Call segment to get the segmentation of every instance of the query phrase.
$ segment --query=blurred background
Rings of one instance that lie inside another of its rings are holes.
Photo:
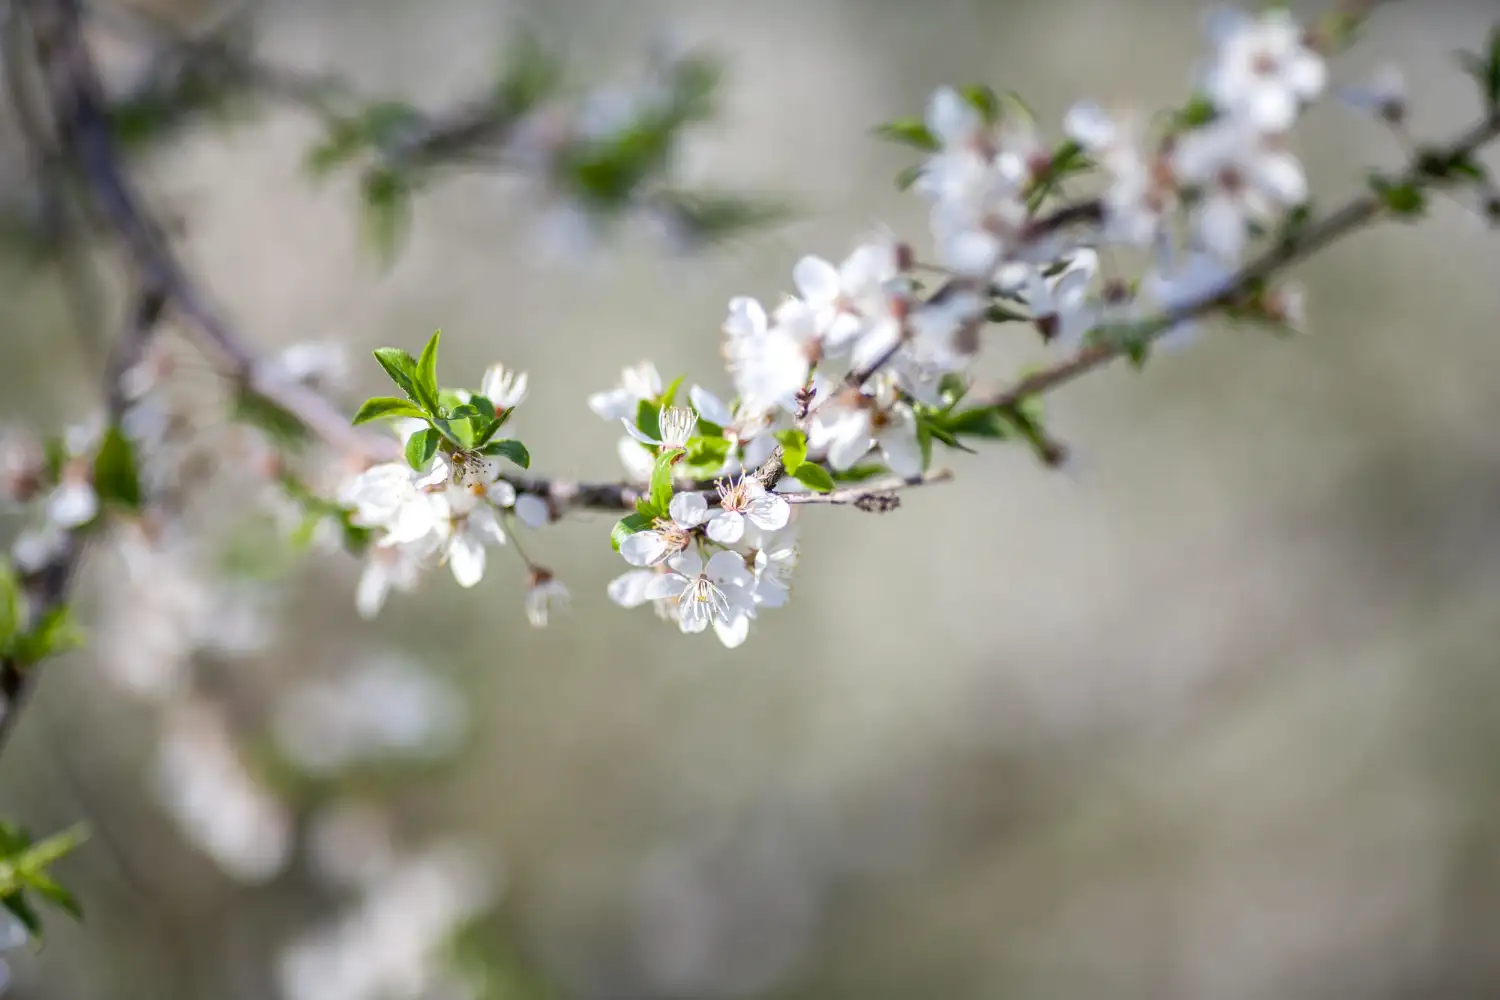
[[[731,652],[609,603],[608,518],[578,516],[522,539],[574,591],[573,609],[540,631],[526,625],[522,565],[503,550],[472,592],[437,574],[366,624],[354,612],[355,560],[325,553],[278,557],[269,533],[222,489],[196,508],[215,545],[125,577],[126,552],[101,547],[84,569],[88,648],[52,663],[0,769],[2,811],[41,832],[86,820],[94,839],[60,869],[88,912],[81,926],[53,917],[43,951],[11,951],[9,997],[77,1000],[760,997],[1191,998],[1203,1000],[1500,995],[1500,296],[1500,245],[1456,205],[1441,201],[1421,227],[1390,226],[1339,245],[1304,268],[1312,332],[1289,344],[1250,330],[1207,329],[1195,349],[1095,375],[1048,400],[1053,428],[1074,450],[1073,466],[1052,474],[1018,448],[944,457],[958,481],[909,493],[894,514],[805,510],[795,600]],[[274,104],[228,126],[201,121],[131,162],[157,212],[175,221],[182,256],[244,334],[267,351],[310,339],[348,348],[351,400],[382,388],[368,349],[445,331],[443,370],[470,385],[493,360],[531,371],[531,397],[514,424],[542,473],[613,479],[617,434],[583,405],[641,358],[724,393],[718,329],[732,294],[775,300],[804,252],[837,259],[879,224],[922,244],[925,206],[891,182],[912,158],[869,137],[871,125],[920,111],[934,86],[981,81],[1022,94],[1054,136],[1063,110],[1083,96],[1152,110],[1181,103],[1203,47],[1198,3],[1094,0],[682,0],[286,0],[253,9],[256,57],[436,108],[486,86],[507,36],[525,27],[559,49],[584,87],[631,75],[662,26],[724,58],[722,112],[685,145],[685,174],[787,200],[790,222],[684,255],[633,228],[565,254],[523,185],[477,172],[444,179],[414,202],[408,243],[387,269],[362,246],[351,178],[310,182],[302,162],[319,126]],[[83,337],[61,268],[11,249],[0,261],[0,420],[55,429],[62,403],[96,393],[104,355]],[[1500,17],[1492,0],[1393,2],[1333,74],[1349,82],[1392,60],[1408,72],[1417,135],[1443,137],[1474,117],[1473,87],[1451,63]],[[1332,104],[1313,109],[1298,133],[1321,204],[1336,203],[1402,152],[1380,127]],[[0,189],[24,191],[28,159],[12,122],[0,140]],[[209,4],[159,0],[148,10],[187,30],[217,15]],[[1000,343],[984,360],[994,378],[1038,357],[1030,345]],[[100,51],[128,63],[129,45],[101,38]]]

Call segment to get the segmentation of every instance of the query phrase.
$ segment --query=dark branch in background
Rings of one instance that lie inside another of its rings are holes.
[[[137,294],[129,316],[119,337],[108,370],[105,387],[109,424],[117,425],[128,404],[123,388],[123,377],[143,356],[162,320],[167,299],[161,288],[148,284]],[[20,582],[26,599],[28,619],[34,622],[66,603],[72,583],[85,552],[87,527],[65,532],[56,552],[50,560],[36,570],[22,577]],[[0,751],[5,747],[27,698],[35,686],[34,665],[29,666],[11,657],[0,658]]]

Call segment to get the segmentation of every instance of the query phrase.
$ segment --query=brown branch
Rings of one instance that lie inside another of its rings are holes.
[[[799,493],[782,495],[789,503],[799,505],[851,505],[868,512],[887,512],[899,506],[897,491],[951,481],[954,477],[952,471],[947,469],[934,469],[914,477],[880,477],[846,488],[836,489],[827,493]]]

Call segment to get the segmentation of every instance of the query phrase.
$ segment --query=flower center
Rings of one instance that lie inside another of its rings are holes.
[[[692,619],[711,621],[715,618],[729,619],[729,607],[727,597],[706,575],[700,574],[684,591],[679,600],[680,612]]]
[[[691,531],[679,525],[669,518],[658,518],[653,523],[653,529],[659,533],[669,553],[681,552],[687,548],[691,540]]]
[[[715,483],[720,499],[721,507],[727,511],[742,513],[747,510],[753,498],[751,485],[743,475],[736,481],[732,481],[727,484],[722,481]]]

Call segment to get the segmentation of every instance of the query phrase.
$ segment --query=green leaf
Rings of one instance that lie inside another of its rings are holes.
[[[1002,440],[1013,436],[1015,430],[1009,419],[994,406],[969,410],[949,415],[946,421],[946,429],[955,435],[976,437],[997,440]]]
[[[924,168],[923,164],[913,164],[901,170],[896,176],[895,183],[898,190],[903,192],[911,188],[922,175]]]
[[[405,446],[405,457],[409,466],[416,471],[424,470],[435,454],[442,439],[440,432],[431,426],[409,436]]]
[[[1371,172],[1368,177],[1369,185],[1388,211],[1399,217],[1413,217],[1421,215],[1426,205],[1426,194],[1420,186],[1410,183],[1397,183],[1376,172]]]
[[[650,502],[653,509],[661,515],[665,516],[673,496],[673,478],[674,464],[673,459],[677,457],[677,453],[668,452],[658,456],[653,467],[650,485]]]
[[[418,376],[416,359],[403,349],[390,347],[376,349],[373,353],[375,358],[395,384],[415,403],[429,411],[433,408],[423,402],[423,397],[417,386]]]
[[[1482,55],[1466,52],[1457,53],[1460,66],[1480,87],[1481,99],[1486,109],[1493,109],[1500,106],[1500,24],[1491,29],[1486,54]]]
[[[362,230],[366,242],[385,264],[390,264],[409,228],[410,223],[412,192],[408,179],[402,174],[387,168],[375,168],[366,171],[361,180]]]
[[[641,400],[638,405],[636,424],[637,428],[646,436],[657,441],[661,440],[660,417],[660,407],[652,401],[646,400]]]
[[[660,397],[660,408],[663,409],[673,406],[675,402],[677,392],[685,379],[685,376],[679,376],[670,383]]]
[[[618,551],[623,539],[634,533],[650,528],[653,522],[651,518],[638,512],[624,517],[615,524],[611,532],[611,543],[614,550]]]
[[[690,245],[717,243],[750,230],[764,227],[783,221],[793,214],[793,208],[781,200],[743,196],[727,192],[674,190],[662,192],[657,196],[657,202],[665,215],[674,225],[672,232],[685,238]]]
[[[16,890],[4,896],[0,902],[22,925],[33,940],[41,940],[43,931],[40,917],[32,906],[23,896],[20,891]]]
[[[82,644],[82,636],[67,605],[57,605],[45,611],[28,631],[15,637],[10,646],[10,655],[23,667],[33,665],[47,658],[61,654]]]
[[[699,466],[713,466],[714,470],[722,466],[728,455],[732,445],[726,438],[715,436],[697,436],[687,441],[686,454],[683,460],[684,464],[690,467]]]
[[[813,491],[820,493],[826,493],[834,489],[834,481],[829,472],[816,463],[803,462],[794,470],[789,470],[789,474]]]
[[[415,386],[419,394],[419,402],[424,402],[428,409],[435,411],[438,407],[439,387],[436,374],[437,357],[441,331],[437,329],[429,339],[418,361],[414,378]]]
[[[931,463],[933,431],[931,423],[920,419],[917,423],[917,438],[922,460],[922,466],[924,470],[930,467]]]
[[[805,434],[801,431],[796,429],[789,429],[775,433],[775,438],[782,447],[783,452],[782,459],[783,468],[788,472],[795,475],[795,470],[800,467],[806,462],[807,454],[807,443]]]
[[[12,863],[22,872],[28,875],[44,871],[59,860],[79,847],[88,840],[86,828],[80,824],[46,838],[27,847],[19,857],[12,859]]]
[[[941,144],[928,128],[922,119],[914,117],[905,117],[877,126],[873,131],[874,136],[929,152],[935,152],[941,148]]]
[[[46,874],[36,873],[26,877],[28,887],[76,920],[81,921],[84,916],[81,905],[73,894]]]
[[[95,460],[94,471],[94,487],[101,499],[133,510],[141,507],[142,497],[133,446],[117,426],[112,426],[106,433]]]
[[[507,46],[501,60],[502,74],[495,85],[494,100],[498,117],[505,121],[514,121],[559,89],[562,75],[562,66],[556,55],[545,48],[535,34],[522,29]]]
[[[1054,150],[1046,167],[1035,180],[1028,198],[1028,204],[1032,211],[1039,209],[1051,193],[1066,179],[1092,170],[1094,165],[1081,147],[1072,141],[1065,141]]]
[[[986,125],[993,125],[999,120],[1001,113],[1001,100],[997,93],[989,86],[980,84],[972,84],[961,88],[960,93],[963,98],[980,113]]]
[[[394,397],[376,397],[368,400],[361,406],[352,421],[356,425],[380,419],[395,418],[408,418],[425,419],[426,415],[424,411],[408,400]]]
[[[23,609],[21,588],[14,571],[8,562],[0,561],[0,646],[8,645],[22,624]]]
[[[1199,128],[1213,121],[1217,116],[1217,112],[1212,101],[1204,95],[1195,95],[1187,104],[1173,115],[1172,131],[1179,132]]]
[[[489,457],[502,457],[523,469],[530,469],[530,458],[528,450],[519,440],[509,439],[502,439],[489,442],[482,450],[482,454]]]
[[[883,466],[873,463],[856,465],[842,471],[832,470],[832,478],[839,483],[859,483],[885,474],[889,471]]]

